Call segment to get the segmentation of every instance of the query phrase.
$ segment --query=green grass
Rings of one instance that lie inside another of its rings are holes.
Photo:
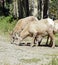
[[[58,65],[58,60],[57,56],[52,56],[52,60],[51,61],[48,65]]]
[[[58,60],[55,56],[53,59],[52,57],[52,65],[58,65]]]
[[[58,45],[58,32],[55,36],[55,44]]]
[[[58,33],[54,35],[56,36],[54,37],[58,37]]]
[[[22,62],[27,63],[36,63],[40,61],[40,59],[34,58],[30,59],[21,59]]]
[[[0,35],[2,33],[6,34],[5,33],[11,32],[9,31],[13,30],[14,27],[16,23],[16,19],[15,21],[12,16],[6,16],[8,17],[1,16],[0,19]]]
[[[22,63],[36,63],[41,61],[42,60],[35,58],[31,58],[33,59],[21,59]],[[52,56],[52,60],[47,64],[44,65],[57,65],[58,65],[58,60],[57,56]],[[41,64],[43,65],[45,64]]]
[[[56,45],[58,45],[58,38],[55,42]]]

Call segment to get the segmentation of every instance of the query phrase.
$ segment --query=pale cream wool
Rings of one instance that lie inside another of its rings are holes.
[[[58,23],[55,23],[55,29],[58,30]]]
[[[54,27],[54,21],[52,19],[48,18],[47,19],[48,23]]]

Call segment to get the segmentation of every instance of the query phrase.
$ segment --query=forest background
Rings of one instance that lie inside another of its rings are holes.
[[[43,19],[49,17],[54,20],[57,19],[58,19],[58,0],[0,0],[0,32],[7,33],[12,30],[17,22],[17,20],[28,16],[34,16],[38,18],[39,19]]]

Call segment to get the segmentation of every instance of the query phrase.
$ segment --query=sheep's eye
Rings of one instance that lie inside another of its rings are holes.
[[[13,39],[15,39],[14,36]]]

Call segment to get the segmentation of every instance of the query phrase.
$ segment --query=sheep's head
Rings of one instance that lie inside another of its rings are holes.
[[[19,45],[20,41],[21,43],[22,38],[16,33],[12,35],[11,43]]]

